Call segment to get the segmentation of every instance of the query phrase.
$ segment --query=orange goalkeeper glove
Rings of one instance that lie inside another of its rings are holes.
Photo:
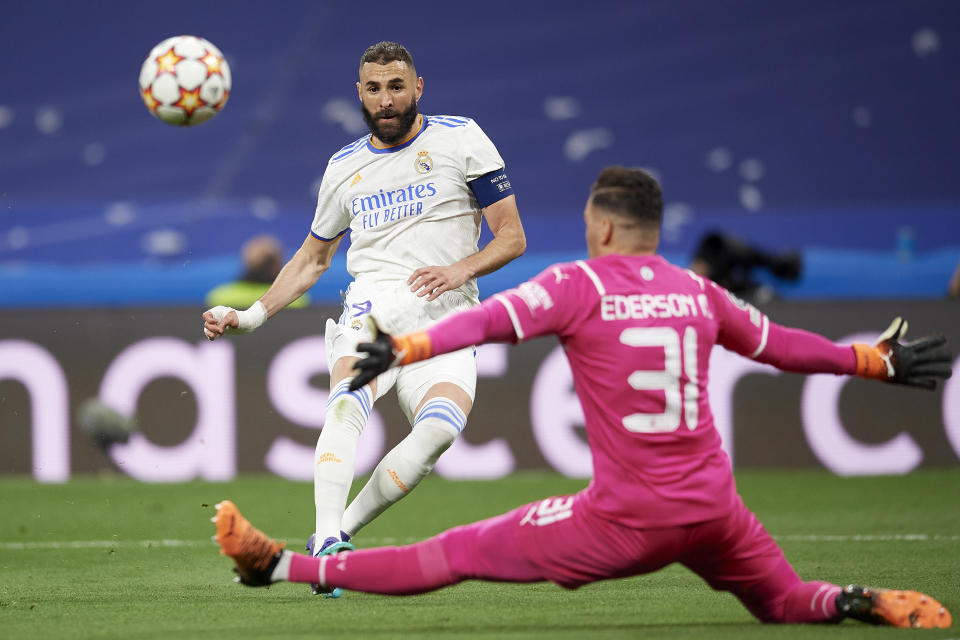
[[[349,384],[349,390],[354,391],[362,387],[390,368],[405,365],[432,357],[432,347],[428,334],[423,331],[404,335],[394,338],[389,334],[378,331],[374,342],[360,343],[357,347],[357,351],[369,354],[355,363],[353,368],[358,372]]]
[[[874,346],[858,343],[852,345],[856,355],[856,375],[892,383],[918,387],[932,390],[936,388],[937,380],[949,378],[952,373],[951,365],[952,355],[945,346],[946,340],[942,335],[927,336],[911,342],[900,343],[899,339],[907,332],[908,323],[898,317],[880,337]]]

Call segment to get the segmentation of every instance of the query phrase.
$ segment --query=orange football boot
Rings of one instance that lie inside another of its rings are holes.
[[[281,557],[285,544],[274,540],[254,527],[239,511],[235,504],[228,499],[216,504],[217,514],[211,519],[216,525],[217,532],[213,539],[221,546],[221,554],[230,556],[236,563],[234,570],[238,575],[238,581],[248,586],[267,586],[272,583],[271,576]]]
[[[874,624],[881,624],[904,628],[949,628],[952,623],[951,614],[946,608],[933,598],[918,591],[879,589],[853,585],[847,585],[836,598],[837,609],[848,617]]]

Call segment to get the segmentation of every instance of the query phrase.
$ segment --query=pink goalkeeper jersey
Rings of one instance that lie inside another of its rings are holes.
[[[741,354],[756,357],[765,347],[769,324],[767,316],[727,294],[726,290],[656,256],[609,256],[555,266],[517,288],[494,297],[506,307],[519,339],[557,333],[568,357],[583,411],[593,459],[594,477],[586,492],[591,506],[604,515],[631,526],[660,527],[706,520],[724,516],[734,504],[735,488],[728,457],[722,449],[707,398],[707,373],[711,349],[716,342]]]
[[[585,493],[588,506],[603,516],[633,527],[654,528],[698,522],[725,516],[735,503],[735,488],[729,461],[714,424],[707,396],[708,359],[714,344],[788,371],[854,374],[856,362],[853,350],[811,332],[780,326],[721,287],[657,256],[608,256],[555,265],[529,281],[484,301],[479,307],[451,316],[427,329],[435,354],[481,342],[526,340],[539,335],[557,334],[565,349],[583,412],[595,475]]]

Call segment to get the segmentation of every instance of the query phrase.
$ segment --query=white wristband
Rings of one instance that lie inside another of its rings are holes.
[[[246,310],[236,310],[239,324],[237,329],[239,332],[248,333],[253,331],[265,323],[267,319],[267,310],[261,301],[258,300]]]

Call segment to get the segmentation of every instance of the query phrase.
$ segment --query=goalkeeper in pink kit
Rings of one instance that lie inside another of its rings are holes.
[[[250,525],[231,501],[220,502],[215,520],[221,552],[234,558],[241,583],[260,586],[283,580],[385,594],[416,594],[473,579],[506,582],[553,582],[571,589],[594,581],[648,573],[681,562],[715,589],[732,592],[757,619],[771,623],[837,622],[845,617],[904,627],[949,627],[952,617],[940,603],[921,593],[802,581],[776,543],[737,495],[730,464],[715,428],[706,392],[709,355],[715,344],[787,371],[854,375],[925,388],[950,375],[951,356],[940,336],[900,344],[907,323],[896,320],[876,345],[838,345],[817,334],[778,325],[719,286],[656,256],[663,203],[658,183],[641,169],[605,168],[593,186],[584,212],[589,260],[554,265],[530,281],[492,297],[478,307],[449,316],[427,330],[402,336],[379,335],[376,341],[359,347],[370,355],[358,363],[353,385],[359,388],[393,365],[407,364],[482,342],[516,342],[555,333],[565,347],[584,414],[595,474],[587,488],[574,495],[548,498],[490,519],[454,528],[418,544],[353,551],[314,558],[291,552]]]

